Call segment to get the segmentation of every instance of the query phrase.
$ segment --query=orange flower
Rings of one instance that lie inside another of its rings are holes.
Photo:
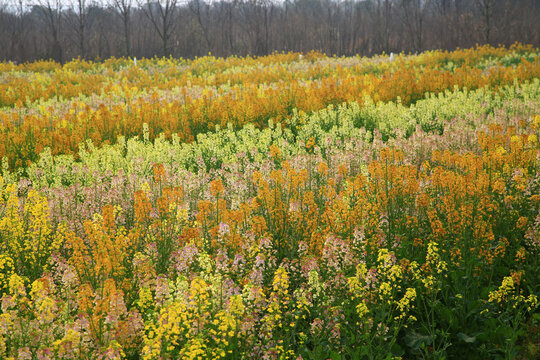
[[[326,162],[320,162],[318,166],[318,172],[322,175],[327,175],[328,173],[328,166]]]
[[[312,137],[310,137],[306,143],[305,147],[308,152],[308,153],[312,153],[316,144],[316,142],[314,138]]]
[[[140,223],[144,222],[147,218],[150,212],[152,207],[150,202],[145,192],[140,190],[134,193],[135,201],[135,205],[134,209],[135,213],[135,219]]]
[[[270,151],[270,156],[276,160],[278,160],[281,156],[281,152],[279,148],[275,145],[271,145],[269,149]]]
[[[164,165],[162,164],[154,164],[153,169],[154,176],[154,180],[157,182],[160,182],[164,180],[166,175],[165,172]]]
[[[211,182],[211,194],[216,197],[222,194],[224,189],[222,181],[220,179],[216,179]]]

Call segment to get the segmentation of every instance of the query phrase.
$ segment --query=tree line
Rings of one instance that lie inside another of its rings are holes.
[[[540,45],[540,0],[279,0],[184,0],[0,0],[0,60],[21,62],[39,59],[52,59],[63,62],[73,58],[102,59],[114,56],[140,57],[169,56],[190,58],[211,53],[217,56],[244,55],[264,55],[274,52],[288,51],[305,52],[316,50],[331,55],[369,55],[383,52],[419,52],[431,49],[451,49],[487,43],[508,45],[517,42]]]

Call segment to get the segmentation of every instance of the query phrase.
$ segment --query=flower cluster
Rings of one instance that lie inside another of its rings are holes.
[[[48,151],[31,150],[41,159],[23,172],[11,172],[6,161],[0,181],[0,359],[166,359],[253,358],[274,359],[348,358],[457,358],[466,352],[475,358],[489,358],[495,353],[509,357],[516,354],[524,323],[538,308],[538,287],[540,216],[540,127],[539,80],[502,87],[513,77],[523,80],[537,74],[538,59],[532,48],[516,46],[511,49],[487,47],[450,53],[432,52],[390,63],[375,59],[386,82],[371,74],[361,74],[362,65],[335,70],[340,75],[304,85],[290,84],[292,90],[263,85],[275,75],[264,67],[303,69],[298,78],[310,79],[326,66],[298,64],[287,53],[259,59],[199,59],[189,63],[192,71],[181,72],[162,60],[142,61],[143,69],[124,68],[124,77],[137,85],[137,80],[164,90],[184,83],[195,70],[213,73],[213,77],[195,76],[192,85],[205,87],[200,101],[184,93],[184,103],[157,105],[157,95],[127,96],[122,106],[77,108],[74,117],[87,123],[86,130]],[[178,131],[182,116],[194,116],[207,127],[216,123],[218,109],[226,120],[252,123],[241,130],[221,129],[188,145],[180,137],[156,137],[158,131]],[[142,138],[121,139],[116,145],[83,145],[76,160],[65,155],[81,133],[98,144],[114,139],[121,127],[115,121],[131,121],[133,117],[149,124]],[[125,60],[111,60],[100,65],[81,61],[62,66],[44,62],[28,66],[58,74],[59,79],[35,78],[34,82],[61,81],[64,76],[101,66],[105,69]],[[403,103],[351,103],[305,114],[335,101],[354,100],[353,92],[363,87],[376,100],[394,99],[391,87],[405,80],[414,88],[401,87]],[[418,101],[420,90],[439,91],[461,81],[474,81],[474,87],[497,85],[498,89],[457,90]],[[273,108],[280,115],[278,104],[296,113],[279,125],[270,122],[265,130],[256,129]],[[206,89],[222,83],[237,86],[229,93]],[[512,54],[529,58],[513,68]],[[147,76],[158,68],[171,79]],[[310,62],[333,61],[313,53]],[[267,90],[285,97],[270,97],[262,109]],[[56,123],[48,130],[70,132]],[[263,74],[256,78],[255,66],[262,64]],[[257,91],[246,83],[260,81]],[[365,59],[334,60],[364,63]],[[228,95],[238,102],[222,103]],[[401,122],[393,124],[391,115],[399,116]],[[340,88],[330,86],[340,78]]]
[[[485,46],[475,49],[457,50],[453,52],[433,51],[416,56],[400,57],[400,61],[381,61],[377,59],[354,58],[329,61],[320,54],[314,54],[291,67],[291,62],[298,54],[276,54],[260,60],[260,64],[254,64],[252,58],[223,60],[208,57],[184,64],[182,60],[176,61],[145,62],[141,67],[127,66],[126,60],[109,60],[102,64],[76,60],[61,67],[56,64],[43,64],[49,70],[38,73],[11,67],[0,68],[5,79],[0,86],[0,122],[2,129],[0,140],[0,157],[6,157],[12,169],[29,166],[45,148],[51,148],[52,154],[76,154],[80,144],[89,141],[96,145],[116,143],[118,137],[126,138],[136,136],[151,140],[161,133],[167,138],[190,142],[196,139],[197,135],[212,130],[217,126],[237,128],[249,123],[262,127],[268,125],[270,118],[282,122],[296,111],[311,112],[335,104],[354,101],[362,103],[367,96],[375,102],[398,100],[404,104],[414,103],[428,93],[438,93],[455,87],[473,89],[489,86],[495,88],[513,83],[515,79],[522,81],[538,78],[540,74],[540,58],[536,49],[527,46],[518,45],[510,48]],[[71,100],[66,103],[53,100],[59,98]],[[528,61],[511,61],[508,57]],[[89,104],[87,99],[89,95],[94,95]],[[369,120],[365,127],[374,126]],[[448,63],[457,64],[448,68]]]

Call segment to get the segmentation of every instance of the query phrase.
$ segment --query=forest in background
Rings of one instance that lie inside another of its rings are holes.
[[[511,44],[515,42],[529,43],[536,46],[540,45],[540,0],[292,0],[281,1],[263,0],[223,0],[219,1],[145,0],[0,0],[0,60],[20,62],[48,59],[64,62],[77,57],[85,59],[103,59],[111,57],[141,57],[168,56],[190,58],[211,53],[216,56],[247,55],[261,56],[276,52],[308,52],[312,50],[323,52],[329,55],[370,55],[385,52],[420,52],[432,49],[452,49],[480,44]]]

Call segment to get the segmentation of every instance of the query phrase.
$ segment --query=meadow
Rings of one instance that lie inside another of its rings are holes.
[[[490,46],[389,57],[330,57],[314,52],[307,54],[286,53],[254,58],[149,59],[145,60],[113,59],[97,62],[77,60],[62,65],[47,61],[22,64],[0,63],[0,358],[11,359],[537,359],[540,355],[540,143],[540,49],[517,44],[507,48]]]

